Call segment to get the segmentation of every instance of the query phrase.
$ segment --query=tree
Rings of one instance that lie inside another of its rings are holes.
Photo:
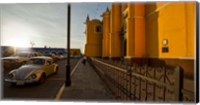
[[[32,48],[35,44],[35,43],[31,41],[30,43]]]

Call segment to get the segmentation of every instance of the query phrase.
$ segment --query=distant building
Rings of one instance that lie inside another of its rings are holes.
[[[4,56],[6,53],[9,57],[11,54],[10,55],[7,54],[8,51],[11,51],[9,52],[13,54],[12,55],[27,54],[35,53],[38,52],[36,53],[47,54],[53,53],[58,54],[62,54],[66,55],[67,54],[67,50],[64,48],[15,48],[7,46],[3,46],[2,49]],[[81,53],[80,49],[76,48],[71,48],[70,51],[70,53],[72,56],[81,55]]]
[[[17,48],[16,50],[16,54],[23,53],[30,53],[39,52],[44,54],[49,53],[64,53],[62,54],[66,53],[66,49],[62,48]]]
[[[70,49],[70,55],[74,56],[78,56],[82,54],[81,53],[80,49],[79,49],[74,48]]]

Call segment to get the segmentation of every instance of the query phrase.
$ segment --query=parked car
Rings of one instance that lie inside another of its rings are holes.
[[[58,62],[57,61],[61,60],[61,59],[60,55],[54,54],[56,53],[52,53],[51,56],[53,58],[54,62]]]
[[[52,58],[54,63],[55,62],[56,62],[60,60],[61,58],[57,55],[55,54],[57,53],[48,53],[48,52],[43,55],[46,56],[47,56]]]
[[[11,56],[13,57],[7,57],[1,58],[1,60],[3,68],[4,73],[8,73],[9,71],[20,67],[24,62],[21,61],[23,60],[19,60],[22,58],[18,57],[14,56],[16,57]]]
[[[31,54],[29,53],[20,53],[16,55],[16,56],[20,57],[19,61],[25,63],[31,58],[29,57],[33,57],[29,55]]]
[[[52,74],[56,74],[58,71],[58,65],[54,63],[53,64],[53,59],[51,57],[39,56],[41,57],[37,56],[39,57],[33,57],[24,65],[17,69],[13,70],[8,74],[6,79],[5,80],[5,81],[10,83],[14,85],[22,85],[32,83],[37,83],[41,84],[45,82],[46,78]]]

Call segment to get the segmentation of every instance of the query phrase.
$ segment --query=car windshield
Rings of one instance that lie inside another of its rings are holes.
[[[27,63],[29,64],[42,65],[46,64],[45,63],[45,60],[43,59],[32,59]]]
[[[26,57],[30,54],[26,53],[21,53],[17,55],[20,57]]]

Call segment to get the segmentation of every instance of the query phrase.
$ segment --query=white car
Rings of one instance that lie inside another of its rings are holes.
[[[58,71],[58,65],[54,63],[53,64],[53,59],[50,57],[46,57],[42,56],[40,57],[33,57],[26,63],[28,64],[23,65],[19,68],[11,71],[7,76],[7,79],[6,77],[5,81],[10,83],[14,85],[22,85],[30,83],[37,83],[41,84],[45,82],[46,78],[47,77],[52,74],[56,74]]]

